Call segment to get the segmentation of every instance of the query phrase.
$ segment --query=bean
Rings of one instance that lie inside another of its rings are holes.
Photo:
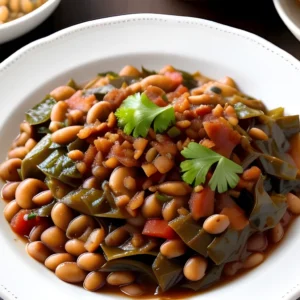
[[[55,271],[56,276],[63,281],[71,283],[79,283],[84,281],[87,274],[87,272],[79,268],[75,262],[65,262],[59,265],[58,265]]]
[[[287,199],[288,209],[291,213],[296,214],[300,214],[300,198],[295,195],[291,193],[288,193],[287,195]]]
[[[30,242],[39,241],[41,238],[42,233],[48,228],[51,226],[48,224],[42,224],[34,227],[33,227],[29,235],[29,238]]]
[[[86,250],[84,246],[84,242],[81,241],[77,239],[73,239],[68,241],[67,242],[65,245],[65,249],[68,253],[77,257],[86,252]]]
[[[96,291],[103,287],[106,283],[106,277],[105,273],[99,272],[90,272],[86,277],[83,284],[84,288],[89,291]]]
[[[107,278],[107,283],[114,286],[118,286],[130,284],[135,281],[135,276],[133,272],[127,271],[117,271],[109,274]]]
[[[207,263],[206,259],[201,256],[196,256],[187,260],[183,269],[184,276],[189,280],[192,281],[197,281],[201,279],[205,276],[205,274],[207,267]]]
[[[8,152],[8,158],[16,158],[23,159],[27,154],[28,153],[28,149],[26,147],[22,146],[23,147],[17,147],[13,149]]]
[[[168,172],[173,168],[175,163],[174,162],[173,160],[166,156],[158,156],[154,161],[153,163],[154,165],[161,174],[164,174]]]
[[[6,183],[2,188],[1,193],[1,197],[5,200],[10,201],[15,199],[15,193],[17,188],[20,183],[21,182],[8,182],[10,183]]]
[[[73,150],[68,153],[68,157],[74,161],[76,161],[83,160],[84,156],[84,153],[82,151],[78,150]]]
[[[146,90],[148,86],[150,86],[152,85],[160,88],[166,92],[168,92],[172,91],[176,88],[177,84],[172,80],[168,77],[163,75],[150,75],[142,80],[140,83],[141,83],[142,90]]]
[[[9,11],[7,7],[3,5],[1,6],[0,7],[0,22],[4,22],[3,23],[7,21],[9,17]]]
[[[270,229],[270,238],[273,243],[278,243],[282,239],[284,235],[284,231],[283,227],[281,223],[278,223],[274,228]]]
[[[242,176],[244,180],[250,180],[248,181],[256,180],[260,177],[261,173],[261,171],[258,167],[254,166],[249,169],[245,171],[244,172]]]
[[[87,178],[83,183],[82,187],[85,189],[90,189],[94,188],[96,189],[100,189],[100,187],[97,180],[94,176]]]
[[[253,253],[247,258],[243,264],[243,268],[247,269],[256,267],[257,266],[262,263],[264,259],[264,255],[261,253]]]
[[[36,241],[34,242],[28,243],[26,247],[26,250],[29,255],[36,260],[42,263],[44,263],[47,258],[52,254],[52,251],[47,248],[41,241]]]
[[[96,253],[85,253],[81,255],[80,255],[77,260],[77,265],[82,269],[88,271],[96,271],[100,269],[102,265],[106,264],[106,260],[102,254]]]
[[[223,77],[225,78],[221,78],[221,79],[217,81],[219,82],[232,87],[235,88],[236,88],[236,85],[233,79],[227,76]]]
[[[268,245],[268,241],[266,237],[263,233],[255,233],[248,239],[247,244],[247,250],[251,252],[262,252],[266,249]]]
[[[216,214],[209,217],[204,221],[203,226],[204,230],[211,234],[219,234],[223,232],[227,229],[230,224],[229,218],[225,215],[220,214]]]
[[[227,276],[232,276],[236,274],[243,266],[243,263],[239,262],[231,262],[226,264],[225,264],[223,273]]]
[[[132,238],[131,241],[132,245],[137,248],[143,247],[141,246],[144,245],[145,241],[145,240],[142,234],[138,233],[134,233]]]
[[[21,166],[22,162],[22,160],[18,158],[14,158],[7,160],[0,165],[0,178],[5,181],[18,181],[20,180],[20,176],[19,175],[18,170]]]
[[[94,230],[90,235],[84,245],[84,248],[89,252],[95,252],[103,241],[104,241],[105,237],[105,231],[103,227],[102,227]]]
[[[73,213],[72,209],[71,209],[66,205],[63,203],[56,203],[51,212],[51,217],[54,224],[59,228],[65,231],[66,231],[68,227],[74,216]]]
[[[124,179],[129,176],[133,177],[133,179],[136,175],[136,169],[134,168],[122,167],[118,167],[118,168],[114,170],[110,176],[109,183],[110,188],[114,191],[115,195],[119,196],[120,195],[126,195],[130,194],[130,193],[126,187],[124,187]]]
[[[70,143],[76,139],[77,137],[77,135],[82,128],[83,130],[83,126],[75,125],[74,126],[70,126],[59,129],[52,134],[52,138],[51,136],[53,142],[59,144],[66,144]]]
[[[20,11],[20,1],[18,0],[10,0],[9,6],[11,11],[17,13]]]
[[[142,215],[146,218],[153,218],[160,217],[162,213],[162,202],[156,198],[155,194],[154,194],[147,196],[142,207],[142,211],[141,209]]]
[[[70,111],[69,111],[68,115],[67,115],[69,123],[69,125],[74,125],[79,124],[83,122],[84,113],[82,111],[75,109]]]
[[[68,239],[65,235],[64,231],[63,231],[59,228],[55,226],[53,226],[44,231],[41,236],[41,241],[49,248],[54,251],[54,252],[59,253],[65,252],[65,245]]]
[[[30,137],[28,134],[29,133],[23,132],[21,133],[20,133],[18,137],[16,139],[13,144],[13,147],[24,146]]]
[[[60,101],[69,99],[76,91],[72,88],[68,86],[60,86],[53,90],[50,94],[56,101]]]
[[[168,258],[169,259],[173,258],[178,257],[185,254],[186,250],[186,245],[180,240],[176,240],[168,240],[161,245],[160,250],[161,254]]]
[[[40,180],[32,178],[28,178],[20,183],[16,190],[16,200],[19,206],[23,208],[30,208],[34,207],[34,204],[32,200],[34,196],[38,194],[41,191],[48,189],[48,188],[45,184],[45,183]]]
[[[6,6],[8,4],[8,0],[0,0],[0,6],[3,6],[1,5]]]
[[[123,69],[119,72],[119,76],[127,76],[140,77],[141,75],[140,71],[134,67],[130,65],[126,65],[126,66],[122,68]]]
[[[262,140],[268,140],[269,137],[268,136],[265,132],[258,128],[257,128],[254,127],[249,130],[249,134],[253,139]]]
[[[157,148],[151,147],[153,148],[150,148],[147,152],[145,157],[147,162],[151,163],[154,160],[158,153],[156,149]]]
[[[137,215],[139,216],[133,218],[129,218],[127,219],[127,223],[129,223],[129,224],[137,227],[141,227],[145,225],[146,220],[141,213],[140,215]]]
[[[98,120],[101,122],[102,122],[106,121],[109,115],[112,111],[113,110],[111,105],[110,103],[105,101],[101,101],[93,105],[91,109],[88,112],[86,121],[89,125],[90,124],[97,122],[95,121]]]
[[[34,5],[32,1],[30,0],[21,0],[21,7],[22,11],[26,14],[29,13],[34,10]]]
[[[158,191],[159,191],[168,195],[175,196],[184,196],[191,193],[192,192],[192,188],[187,184],[183,182],[179,181],[168,181],[158,185]]]
[[[224,100],[221,99],[219,95],[213,94],[203,94],[201,95],[197,95],[189,96],[188,99],[189,103],[193,104],[194,105],[219,105],[217,104],[223,105],[225,104]]]
[[[39,193],[32,198],[33,203],[39,206],[43,206],[48,204],[52,202],[53,198],[52,194],[50,190],[46,190]]]
[[[68,262],[74,262],[76,261],[75,257],[67,253],[55,253],[57,254],[52,254],[52,255],[48,257],[44,263],[47,268],[53,271],[55,271],[58,266],[63,263]]]
[[[64,125],[63,123],[55,121],[51,121],[49,127],[49,129],[52,133],[57,131],[63,127]]]
[[[35,147],[37,143],[34,139],[30,138],[29,138],[25,144],[25,148],[29,151],[30,151]]]
[[[25,121],[21,123],[20,126],[20,130],[23,134],[23,132],[27,133],[29,137],[32,137],[33,133],[33,127],[27,122]]]
[[[105,238],[105,243],[110,247],[116,247],[122,244],[129,238],[129,233],[125,229],[124,227],[120,227],[109,233]]]
[[[66,231],[66,234],[69,239],[76,238],[83,241],[84,243],[88,238],[92,231],[96,228],[96,224],[93,218],[89,216],[85,215],[80,215],[70,222]]]
[[[21,210],[21,207],[17,204],[16,200],[14,200],[10,202],[5,206],[3,213],[5,218],[8,222],[12,222],[11,221],[16,214]]]
[[[50,117],[51,121],[58,122],[64,122],[68,108],[68,107],[67,103],[63,101],[59,101],[53,106]]]
[[[127,286],[122,286],[120,289],[123,293],[131,297],[136,297],[142,295],[144,292],[140,285],[139,285],[135,283],[134,284],[126,285]]]
[[[125,178],[124,181],[124,185],[128,190],[135,191],[136,189],[136,181],[133,177],[129,176]]]
[[[285,227],[289,224],[289,223],[291,220],[291,214],[287,211],[286,211],[280,222],[284,228]]]

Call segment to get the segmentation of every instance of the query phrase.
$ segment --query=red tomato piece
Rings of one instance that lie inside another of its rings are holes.
[[[209,187],[205,187],[202,191],[197,193],[193,192],[189,201],[189,205],[192,216],[195,220],[199,220],[202,217],[211,216],[214,212],[214,200],[215,192],[210,189]]]
[[[174,83],[174,84],[178,85],[182,84],[183,80],[182,74],[179,72],[166,72],[164,75],[170,78]]]
[[[236,230],[241,230],[245,228],[249,223],[248,219],[246,217],[244,212],[240,207],[236,206],[234,207],[226,207],[219,213],[225,215],[229,218],[230,222],[230,227]]]
[[[96,99],[95,95],[89,95],[85,97],[83,96],[82,91],[77,91],[72,97],[67,100],[66,101],[70,109],[76,109],[86,112],[92,107],[96,100]]]
[[[33,227],[44,224],[49,224],[50,227],[50,223],[48,219],[37,216],[29,220],[27,220],[26,216],[32,212],[29,210],[20,210],[13,218],[10,223],[12,230],[16,233],[23,236],[28,236]]]
[[[203,124],[206,132],[209,137],[215,144],[216,145],[213,150],[224,156],[228,158],[231,154],[233,149],[239,144],[241,140],[241,136],[238,132],[234,130],[227,124],[225,120],[220,119],[216,119],[208,122],[204,122]]]
[[[173,239],[177,237],[177,235],[173,229],[169,226],[167,221],[159,219],[154,219],[146,221],[142,234],[153,237],[156,237],[166,239]]]

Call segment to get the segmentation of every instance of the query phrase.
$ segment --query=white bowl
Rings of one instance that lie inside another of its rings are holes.
[[[273,0],[275,7],[281,18],[286,25],[299,41],[300,41],[300,4],[298,0]]]
[[[0,126],[0,161],[4,160],[10,144],[18,131],[18,124],[23,120],[24,112],[40,100],[52,89],[65,82],[71,77],[78,81],[85,81],[101,71],[118,70],[127,63],[139,67],[143,64],[146,68],[157,69],[167,64],[172,64],[178,68],[190,71],[199,70],[210,77],[219,78],[228,75],[234,78],[243,91],[262,99],[270,107],[285,106],[287,113],[300,113],[299,102],[295,101],[300,77],[300,62],[282,50],[261,38],[249,33],[205,20],[172,16],[144,14],[121,16],[80,24],[28,45],[11,56],[0,65],[0,87],[1,95]],[[107,299],[118,299],[113,295],[86,292],[82,287],[69,285],[56,278],[54,274],[25,254],[24,243],[13,234],[5,219],[0,216],[0,295],[6,300],[45,300],[62,299],[66,300],[81,299],[90,300]],[[300,293],[299,269],[300,265],[300,238],[299,233],[300,219],[297,219],[282,242],[266,260],[263,264],[241,277],[229,283],[208,291],[202,295],[192,299],[221,300],[241,299],[246,300],[294,300]],[[5,204],[0,200],[0,212]]]
[[[17,19],[0,25],[0,44],[14,39],[28,32],[36,27],[40,24],[51,15],[60,2],[60,0],[48,0],[47,2],[35,10],[28,14],[27,14],[22,17]]]

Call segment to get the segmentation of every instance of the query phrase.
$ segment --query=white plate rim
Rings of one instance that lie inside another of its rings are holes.
[[[154,14],[136,14],[132,15],[129,15],[114,17],[82,23],[60,31],[40,40],[35,41],[19,50],[0,64],[0,75],[5,75],[5,71],[9,69],[11,65],[15,64],[21,59],[27,55],[29,55],[32,50],[37,48],[46,46],[57,40],[61,40],[66,36],[71,35],[76,32],[87,30],[92,27],[111,26],[109,25],[138,21],[155,21],[159,22],[163,21],[166,22],[175,20],[179,23],[191,24],[209,28],[235,35],[239,38],[246,39],[267,50],[276,55],[292,68],[298,71],[300,77],[300,62],[294,57],[283,50],[267,41],[266,40],[251,33],[207,20],[184,17]],[[300,291],[299,284],[297,286],[293,286],[286,294],[281,297],[281,299],[288,300],[292,300],[294,296],[299,295]],[[9,300],[13,300],[17,299],[12,292],[7,290],[0,282],[0,294],[9,298]]]

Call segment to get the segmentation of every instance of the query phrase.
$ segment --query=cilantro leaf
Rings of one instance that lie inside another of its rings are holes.
[[[155,104],[149,99],[145,93],[137,93],[126,98],[118,109],[115,114],[118,119],[118,123],[119,127],[123,128],[124,132],[129,135],[131,134],[135,137],[146,137],[150,128],[153,122],[153,125],[155,132],[162,132],[166,130],[169,126],[175,122],[175,117],[174,108],[170,105],[164,107],[160,107]]]
[[[207,174],[211,167],[216,163],[218,163],[215,169],[212,177],[209,182],[210,188],[215,191],[216,190],[220,193],[227,191],[229,185],[232,189],[238,184],[239,178],[238,174],[243,172],[243,168],[239,165],[230,160],[223,156],[195,142],[192,142],[187,145],[189,146],[180,152],[187,160],[183,161],[180,166],[183,173],[182,177],[185,182],[189,184],[199,185],[205,182]]]

